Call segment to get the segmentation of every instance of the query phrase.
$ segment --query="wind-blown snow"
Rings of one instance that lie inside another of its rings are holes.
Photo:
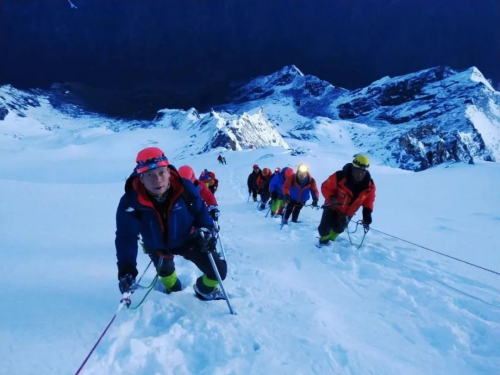
[[[472,71],[470,79],[477,82],[483,83],[486,87],[492,91],[496,91],[494,89],[488,81],[480,71],[475,67],[474,67],[470,69]]]
[[[500,122],[492,118],[487,117],[483,112],[479,111],[476,106],[468,106],[466,113],[474,125],[474,126],[481,135],[486,145],[491,151],[493,157],[495,161],[500,161]],[[497,107],[490,107],[493,108]]]

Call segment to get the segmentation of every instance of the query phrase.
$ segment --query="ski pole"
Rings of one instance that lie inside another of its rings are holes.
[[[286,213],[288,208],[288,204],[286,204],[284,209],[283,212],[281,223],[280,229],[281,231],[284,225],[285,225],[286,219],[285,221]]]
[[[248,203],[251,195],[251,193],[250,191],[247,199],[247,203]]]
[[[218,270],[214,260],[212,254],[209,250],[208,255],[208,256],[212,266],[215,273],[220,286],[223,293],[229,309],[231,314],[236,315],[236,314],[233,310],[229,300],[229,298],[226,292],[222,281]]]
[[[271,210],[271,206],[270,206],[265,216],[267,218]]]
[[[227,263],[227,258],[225,252],[222,240],[220,236],[220,226],[219,226],[217,221],[213,222],[215,223],[217,232],[217,236],[220,244],[223,255],[224,261],[225,259]]]

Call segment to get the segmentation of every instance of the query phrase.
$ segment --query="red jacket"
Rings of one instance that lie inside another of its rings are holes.
[[[341,213],[344,213],[348,216],[353,216],[361,206],[368,208],[373,211],[376,187],[368,172],[366,175],[364,180],[357,186],[360,191],[358,196],[356,198],[353,191],[349,186],[355,186],[350,183],[347,177],[351,170],[352,165],[346,165],[342,171],[338,171],[331,175],[321,186],[321,191],[325,199],[325,204],[336,203],[340,204],[329,206],[330,209],[334,209]]]
[[[194,184],[197,188],[202,198],[206,204],[207,206],[218,205],[217,201],[215,197],[212,193],[207,187],[204,182],[199,182],[201,181],[195,179]]]

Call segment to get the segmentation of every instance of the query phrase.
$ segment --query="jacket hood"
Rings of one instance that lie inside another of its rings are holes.
[[[285,167],[279,172],[280,176],[282,176],[283,178],[287,177],[285,175],[285,172],[289,169],[290,169],[289,167]]]

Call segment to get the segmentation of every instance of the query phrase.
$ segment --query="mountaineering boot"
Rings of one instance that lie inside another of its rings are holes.
[[[210,292],[208,293],[202,293],[198,288],[197,284],[194,284],[193,287],[196,294],[197,298],[204,301],[221,300],[225,299],[224,295],[221,290],[217,287]]]
[[[265,203],[261,203],[260,208],[261,211],[265,210],[266,206],[265,207]]]
[[[324,246],[324,245],[328,245],[330,241],[330,234],[328,234],[328,235],[320,237],[319,244],[319,245]]]
[[[199,277],[193,287],[197,297],[202,300],[207,301],[225,299],[223,293],[218,287],[218,280],[213,280],[207,277],[204,273],[201,277]]]
[[[321,236],[319,242],[316,246],[319,248],[326,246],[330,244],[330,241],[334,242],[338,236],[340,234],[331,230],[330,233],[324,236]]]
[[[176,272],[174,271],[171,275],[167,276],[162,276],[160,277],[161,283],[165,286],[166,290],[165,292],[168,294],[175,292],[181,291],[181,287],[182,287],[180,280],[176,277]]]

